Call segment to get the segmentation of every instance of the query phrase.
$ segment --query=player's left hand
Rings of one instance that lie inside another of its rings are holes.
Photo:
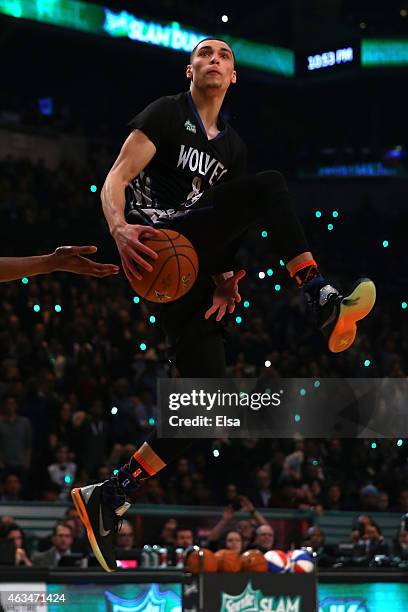
[[[116,274],[120,271],[119,266],[112,264],[104,264],[93,261],[83,256],[87,254],[94,254],[97,250],[97,246],[62,246],[57,248],[50,256],[52,260],[52,265],[53,271],[62,271],[85,275],[91,275],[99,278]]]
[[[235,304],[241,302],[241,297],[238,290],[238,283],[246,274],[245,270],[240,270],[217,286],[214,291],[213,298],[213,305],[205,312],[205,319],[207,319],[217,312],[216,321],[220,321],[224,316],[227,310],[230,315],[235,311]]]

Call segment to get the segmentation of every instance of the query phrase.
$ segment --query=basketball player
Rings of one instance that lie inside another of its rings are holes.
[[[0,257],[0,282],[6,282],[28,277],[60,271],[93,276],[100,278],[119,273],[119,267],[112,264],[103,264],[95,262],[83,256],[87,254],[94,254],[97,250],[97,246],[88,246],[65,246],[59,247],[51,254],[27,257]]]
[[[290,201],[286,183],[280,172],[268,171],[252,175],[247,174],[245,145],[232,127],[223,121],[220,111],[227,90],[237,79],[232,48],[220,39],[204,39],[192,51],[186,74],[191,84],[188,92],[157,99],[130,122],[132,130],[107,178],[102,191],[103,210],[120,255],[124,271],[130,282],[151,271],[156,254],[142,242],[144,237],[157,235],[160,227],[175,229],[191,239],[199,256],[200,272],[194,287],[178,301],[163,305],[161,319],[172,344],[181,377],[225,377],[225,350],[220,322],[227,310],[231,314],[240,298],[238,284],[245,271],[233,271],[234,255],[248,228],[262,218],[272,236],[271,247],[284,261],[290,275],[304,292],[331,351],[340,352],[352,345],[356,334],[356,323],[370,312],[375,302],[375,286],[369,279],[359,280],[344,298],[321,274]],[[102,483],[73,489],[72,497],[86,528],[93,550],[104,570],[115,571],[114,533],[122,516],[130,506],[129,495],[144,480],[156,474],[185,449],[181,440],[157,439],[153,435],[112,478]]]

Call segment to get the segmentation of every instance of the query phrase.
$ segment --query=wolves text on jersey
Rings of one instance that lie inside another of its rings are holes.
[[[187,165],[191,172],[197,172],[203,176],[207,176],[211,169],[212,172],[208,182],[210,186],[217,182],[228,170],[224,165],[215,158],[213,158],[207,153],[201,152],[190,146],[187,150],[183,143],[180,147],[180,151],[177,168],[182,166],[183,170]]]

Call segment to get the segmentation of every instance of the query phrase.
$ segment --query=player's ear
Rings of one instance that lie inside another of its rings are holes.
[[[192,65],[190,64],[188,64],[186,68],[186,77],[189,79],[193,78],[192,77]]]
[[[237,75],[235,70],[233,70],[231,78],[231,83],[234,84],[237,82]]]

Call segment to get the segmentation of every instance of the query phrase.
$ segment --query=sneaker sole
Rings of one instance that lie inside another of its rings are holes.
[[[366,317],[371,311],[375,303],[376,297],[376,289],[374,283],[369,279],[363,279],[356,284],[350,295],[344,297],[340,305],[338,318],[328,341],[329,350],[334,353],[342,352],[348,349],[353,343],[355,339],[357,330],[357,322]]]
[[[106,562],[99,547],[92,528],[84,502],[83,502],[79,488],[75,488],[71,491],[71,495],[76,509],[86,529],[88,539],[92,549],[98,561],[104,570],[110,573],[116,571],[109,567]]]

